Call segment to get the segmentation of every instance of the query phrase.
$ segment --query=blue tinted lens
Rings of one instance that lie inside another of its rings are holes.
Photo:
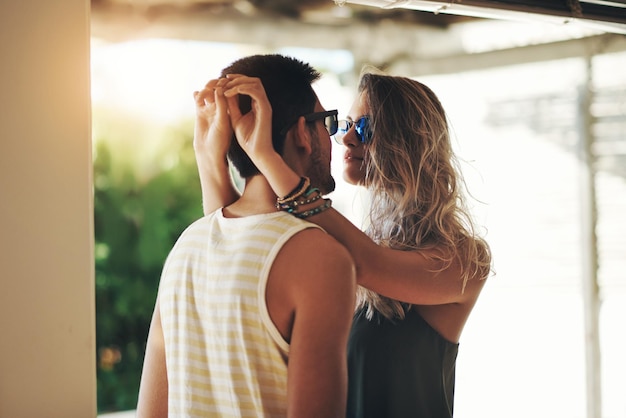
[[[338,121],[338,128],[337,135],[341,135],[342,136],[346,134],[352,126],[352,122],[347,120],[340,120],[342,121]]]
[[[370,141],[372,134],[369,125],[369,119],[365,116],[355,121],[355,130],[359,139],[360,143],[366,143]]]
[[[366,143],[371,140],[372,134],[369,124],[369,118],[366,116],[360,118],[355,122],[348,120],[341,120],[336,123],[338,124],[335,138],[336,142],[343,145],[342,139],[352,127],[354,124],[355,128],[355,134],[358,140],[362,143]]]

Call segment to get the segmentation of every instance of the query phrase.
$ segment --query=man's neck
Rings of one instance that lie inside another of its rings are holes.
[[[225,217],[242,217],[265,213],[269,213],[277,211],[275,206],[276,200],[276,196],[266,179],[261,175],[256,175],[246,180],[243,193],[239,199],[230,205],[224,208],[223,212]]]

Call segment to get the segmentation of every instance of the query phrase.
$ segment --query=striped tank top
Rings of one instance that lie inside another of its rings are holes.
[[[256,215],[240,218],[224,218],[221,209],[191,224],[179,238],[166,260],[159,288],[160,313],[165,341],[168,379],[168,408],[170,417],[286,417],[287,393],[287,361],[289,346],[271,321],[266,304],[265,292],[269,271],[278,252],[288,239],[301,230],[315,226],[283,212]]]

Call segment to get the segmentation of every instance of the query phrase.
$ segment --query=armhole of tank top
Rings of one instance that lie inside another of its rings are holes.
[[[170,277],[168,274],[171,264],[172,254],[177,251],[182,241],[185,237],[193,232],[191,231],[195,224],[206,223],[216,216],[218,209],[214,212],[204,216],[202,218],[198,219],[189,225],[182,231],[170,250],[163,264],[157,288],[157,300],[160,300],[161,294],[166,291],[172,292],[172,282],[163,280]],[[160,303],[160,312],[163,318],[165,316],[161,311],[163,305]]]
[[[180,241],[186,236],[191,225],[184,229],[170,250],[163,264],[163,267],[159,278],[159,282],[157,288],[157,295],[156,299],[159,300],[160,295],[165,291],[169,290],[171,284],[167,279],[169,278],[168,273],[170,267],[172,255],[177,249],[180,245]],[[160,304],[160,310],[163,305]],[[164,287],[166,288],[164,291]]]
[[[261,275],[261,280],[259,281],[258,302],[259,309],[262,321],[274,341],[284,353],[285,355],[289,353],[290,345],[283,337],[271,319],[265,297],[268,278],[271,267],[278,253],[285,243],[297,233],[303,230],[311,228],[320,228],[314,224],[299,224],[289,229],[274,245],[269,253],[262,270]]]

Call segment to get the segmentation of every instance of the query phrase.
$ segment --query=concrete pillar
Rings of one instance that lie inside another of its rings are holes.
[[[94,282],[91,159],[90,75],[89,60],[90,29],[88,0],[3,0],[0,4],[0,325],[0,417],[13,418],[83,418],[96,416]]]

